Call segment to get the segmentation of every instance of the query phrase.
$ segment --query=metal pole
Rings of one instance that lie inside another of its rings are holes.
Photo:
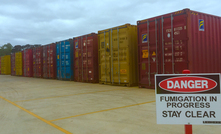
[[[190,124],[185,124],[185,134],[192,134],[192,125]],[[183,74],[190,74],[190,70],[185,69],[185,70],[182,71]]]

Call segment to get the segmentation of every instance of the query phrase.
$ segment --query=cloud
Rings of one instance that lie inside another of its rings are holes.
[[[195,1],[187,0],[180,1],[180,0],[132,0],[102,0],[104,1],[96,0],[37,0],[9,0],[5,1],[1,1],[0,10],[0,45],[8,43],[12,43],[12,45],[39,44],[45,45],[46,44],[74,37],[109,28],[127,23],[136,24],[136,21],[172,12],[186,8],[215,15],[221,16],[219,9],[219,1],[217,0],[204,1],[196,0]]]

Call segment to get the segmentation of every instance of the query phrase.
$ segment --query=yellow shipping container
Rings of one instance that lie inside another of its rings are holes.
[[[137,41],[137,27],[134,25],[126,24],[121,26],[120,26],[100,31],[98,31],[99,45],[99,83],[105,84],[120,85],[130,86],[134,86],[138,85],[138,55],[137,46],[138,48]]]
[[[16,74],[14,75],[18,75],[18,76],[23,74],[22,69],[23,62],[22,61],[22,52],[16,52],[15,55],[15,70]]]
[[[10,75],[11,73],[11,56],[9,55],[5,55],[7,56],[2,56],[1,59],[1,74]]]

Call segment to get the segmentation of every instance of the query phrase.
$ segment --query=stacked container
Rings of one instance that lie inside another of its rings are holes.
[[[1,73],[1,56],[0,58],[0,75]]]
[[[56,47],[57,63],[57,79],[62,80],[72,80],[74,79],[73,72],[74,65],[73,60],[73,56],[74,54],[73,49],[74,51],[73,46],[73,41],[74,40],[71,39],[62,41],[56,43]]]
[[[39,78],[43,77],[43,48],[44,47],[41,46],[33,48],[33,77],[39,77]]]
[[[99,82],[98,75],[98,38],[97,34],[93,33],[91,34],[90,34],[74,38],[74,54],[75,52],[74,61],[74,65],[75,63],[74,70],[74,80],[80,82],[86,82],[97,83]]]
[[[11,75],[14,76],[15,76],[16,72],[15,74],[16,71],[15,70],[15,53],[12,53],[11,56]]]
[[[104,30],[98,32],[99,41],[99,83],[105,84],[120,85],[131,86],[135,86],[138,84],[138,80],[137,59],[138,59],[137,54],[137,27],[134,25],[126,24],[124,25]]]
[[[32,49],[27,49],[23,51],[23,76],[28,77],[32,77],[33,75],[33,53]]]
[[[10,75],[11,73],[11,56],[9,55],[5,55],[7,56],[2,56],[1,59],[1,74]]]
[[[154,74],[180,74],[185,69],[189,69],[193,73],[221,73],[221,60],[218,58],[221,57],[221,42],[220,38],[221,32],[221,18],[216,16],[206,14],[194,11],[187,9],[151,18],[137,22],[138,29],[139,61],[139,87],[154,88]]]
[[[50,44],[43,46],[43,78],[47,78],[54,79],[56,78],[56,45],[57,44],[53,43],[51,44]]]
[[[23,74],[22,67],[23,63],[23,59],[22,52],[16,52],[15,55],[15,72],[16,74],[14,75],[18,76],[22,76]]]

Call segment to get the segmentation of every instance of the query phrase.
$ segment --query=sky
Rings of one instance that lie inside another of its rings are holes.
[[[221,16],[220,7],[220,0],[150,0],[0,0],[0,46],[10,42],[12,45],[39,44],[44,45],[63,40],[95,32],[124,24],[128,23],[136,25],[137,21],[184,9],[185,8],[218,16]]]

